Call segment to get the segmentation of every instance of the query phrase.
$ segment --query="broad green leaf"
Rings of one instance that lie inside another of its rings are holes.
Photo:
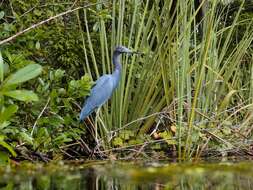
[[[30,64],[19,70],[15,73],[13,74],[9,77],[7,79],[5,82],[4,86],[7,86],[21,83],[36,77],[37,76],[41,73],[42,69],[42,67],[40,65],[36,64]]]
[[[9,91],[3,92],[4,95],[14,98],[21,101],[38,101],[38,97],[34,92],[27,90],[12,90],[14,91]]]
[[[0,146],[1,146],[7,149],[12,155],[12,156],[16,157],[16,153],[12,147],[7,143],[3,140],[1,138],[0,140]]]
[[[2,122],[9,120],[10,117],[18,110],[18,106],[16,105],[10,105],[10,106],[6,108],[1,112],[0,113],[0,123],[4,123]]]
[[[0,82],[4,81],[3,80],[4,74],[4,65],[2,55],[0,51]]]

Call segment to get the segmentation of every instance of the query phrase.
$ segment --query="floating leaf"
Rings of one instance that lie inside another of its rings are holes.
[[[121,138],[117,137],[113,140],[113,145],[116,146],[121,146],[119,147],[123,146],[123,140]]]
[[[12,90],[14,91],[9,91],[3,92],[4,95],[14,98],[21,101],[38,101],[38,97],[34,92],[27,90]]]
[[[125,140],[129,140],[131,136],[132,138],[134,136],[134,132],[129,130],[125,130],[121,132],[119,136],[121,136],[119,137]]]
[[[159,133],[160,137],[165,140],[165,142],[169,145],[173,145],[177,143],[175,140],[174,138],[173,140],[173,135],[170,133],[172,132],[166,131]]]
[[[5,82],[4,86],[6,87],[6,86],[18,84],[24,82],[33,78],[37,76],[41,73],[42,69],[42,67],[40,65],[36,64],[30,64],[19,70],[15,73],[10,76]]]

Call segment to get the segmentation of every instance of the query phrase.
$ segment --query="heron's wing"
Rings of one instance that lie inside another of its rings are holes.
[[[113,77],[110,75],[104,75],[97,80],[95,85],[91,90],[90,96],[87,98],[84,104],[83,108],[81,112],[80,118],[81,120],[88,116],[92,111],[103,104],[111,97],[113,90]]]
[[[99,78],[96,82],[96,85],[92,88],[91,92],[90,97],[93,101],[94,105],[98,106],[98,107],[100,106],[111,97],[113,90],[113,83],[114,85],[113,79],[111,75],[103,75],[103,76]]]
[[[95,81],[95,84],[92,89],[93,91],[94,87],[100,87],[101,86],[102,87],[107,84],[104,83],[107,83],[112,80],[112,76],[110,74],[106,74],[100,77]]]

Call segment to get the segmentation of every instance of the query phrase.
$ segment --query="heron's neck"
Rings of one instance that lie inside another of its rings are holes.
[[[113,58],[114,70],[112,74],[112,75],[115,79],[115,83],[114,85],[115,89],[117,87],[120,80],[121,73],[122,67],[121,63],[120,62],[120,54],[115,52],[114,51]]]
[[[121,71],[122,67],[120,61],[120,54],[118,53],[114,53],[113,56],[114,71],[114,72],[117,71]]]

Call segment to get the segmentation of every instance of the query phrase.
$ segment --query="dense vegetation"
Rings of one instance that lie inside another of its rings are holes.
[[[114,1],[66,1],[62,3],[52,0],[22,0],[0,1],[0,103],[0,159],[2,163],[9,162],[9,157],[15,160],[38,160],[88,158],[103,158],[162,157],[168,154],[182,158],[198,157],[204,155],[217,153],[224,156],[228,153],[247,154],[252,155],[253,63],[252,51],[253,29],[253,4],[249,1],[238,1],[225,3],[221,1],[204,1],[200,4],[193,1],[166,1],[162,0],[150,1],[126,0]],[[104,105],[98,115],[93,115],[82,124],[78,119],[83,97],[87,96],[94,81],[104,73],[110,73],[113,68],[111,58],[114,47],[120,44],[145,53],[140,56],[122,57],[123,69],[121,84],[109,102]]]

